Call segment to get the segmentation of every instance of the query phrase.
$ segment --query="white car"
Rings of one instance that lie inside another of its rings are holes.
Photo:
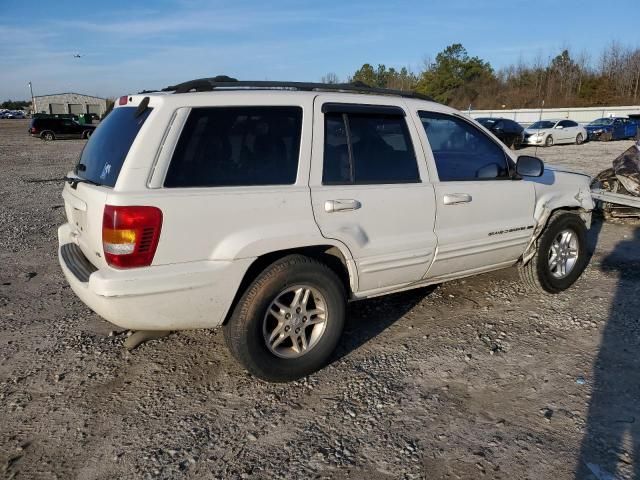
[[[524,145],[542,145],[548,147],[558,144],[569,144],[573,143],[580,145],[589,137],[585,128],[574,121],[573,120],[542,120],[535,123],[525,129],[524,136]]]
[[[534,156],[517,156],[479,124],[452,109],[405,92],[383,91],[357,86],[267,82],[221,82],[203,79],[175,86],[174,93],[142,94],[123,97],[90,138],[63,189],[67,222],[58,229],[60,266],[73,290],[93,311],[120,327],[135,330],[173,330],[223,327],[226,343],[237,360],[255,376],[272,381],[289,381],[321,369],[338,343],[345,322],[346,302],[397,292],[517,265],[527,286],[552,293],[563,291],[577,281],[588,261],[586,237],[593,205],[587,176],[547,168]]]

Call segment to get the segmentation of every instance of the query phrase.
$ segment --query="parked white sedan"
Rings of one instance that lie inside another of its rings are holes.
[[[555,144],[563,144],[574,143],[578,145],[582,144],[587,137],[587,132],[585,128],[572,120],[541,120],[526,128],[524,134],[524,145],[542,145],[549,147]]]

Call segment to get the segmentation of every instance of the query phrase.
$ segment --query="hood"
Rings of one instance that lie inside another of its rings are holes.
[[[526,128],[524,131],[524,132],[529,134],[533,134],[541,132],[542,133],[546,133],[552,130],[553,129],[546,129],[548,128],[542,129],[536,129]]]
[[[548,170],[555,173],[560,173],[580,176],[585,178],[591,179],[590,175],[577,171],[569,169],[565,167],[547,164],[545,164],[544,167],[546,172]]]
[[[611,130],[613,129],[612,125],[589,125],[585,126],[586,131],[606,130]]]

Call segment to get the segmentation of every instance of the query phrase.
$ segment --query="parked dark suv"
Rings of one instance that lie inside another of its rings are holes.
[[[41,138],[48,141],[66,138],[79,138],[86,139],[90,137],[96,127],[93,125],[83,125],[71,119],[65,118],[36,118],[32,120],[28,131],[31,136]]]
[[[524,137],[524,128],[519,124],[513,120],[502,118],[476,118],[477,121],[490,131],[511,149],[517,149],[522,145]]]

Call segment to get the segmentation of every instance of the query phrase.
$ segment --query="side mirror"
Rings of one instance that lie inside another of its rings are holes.
[[[519,176],[530,177],[539,177],[543,174],[544,170],[544,164],[542,160],[536,157],[525,155],[523,155],[518,157],[516,165],[516,172]]]

